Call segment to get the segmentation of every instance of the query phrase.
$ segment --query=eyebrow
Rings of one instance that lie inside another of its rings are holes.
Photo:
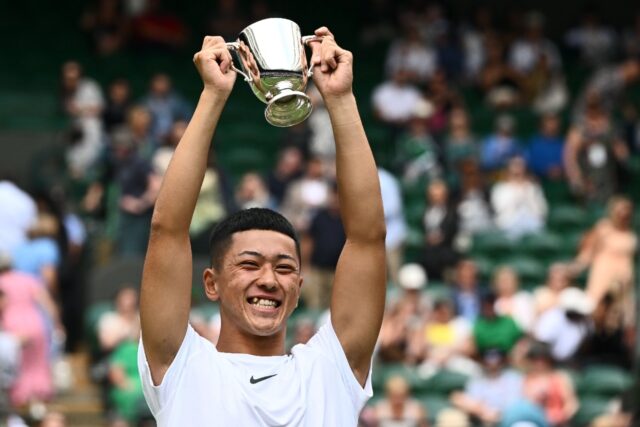
[[[248,251],[243,251],[239,253],[238,252],[238,256],[245,255],[253,256],[261,258],[266,258],[266,256],[260,252],[247,250]],[[297,262],[297,260],[292,256],[288,254],[282,253],[281,253],[276,256],[277,259],[288,259]]]

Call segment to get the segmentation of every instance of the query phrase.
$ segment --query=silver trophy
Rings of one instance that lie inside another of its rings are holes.
[[[310,99],[304,92],[308,79],[312,74],[311,67],[307,66],[305,46],[309,42],[322,39],[315,36],[301,36],[300,29],[295,22],[280,18],[269,18],[254,23],[244,29],[235,42],[226,43],[228,48],[233,53],[240,67],[232,66],[235,71],[242,75],[259,100],[267,104],[265,111],[265,118],[272,126],[287,127],[295,125],[303,121],[311,114],[312,106]]]

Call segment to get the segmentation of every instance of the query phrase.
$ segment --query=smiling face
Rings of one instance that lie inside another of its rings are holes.
[[[285,234],[268,230],[249,230],[234,233],[231,238],[231,242],[225,253],[219,266],[205,271],[205,289],[210,299],[219,301],[222,321],[222,334],[264,337],[280,334],[284,337],[286,321],[297,305],[302,281],[300,270],[300,263],[294,240]]]

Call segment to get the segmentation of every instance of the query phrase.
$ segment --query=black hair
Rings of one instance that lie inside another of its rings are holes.
[[[210,236],[209,245],[211,263],[214,268],[219,268],[225,253],[231,243],[232,235],[237,232],[252,230],[268,230],[278,232],[290,237],[295,241],[296,251],[299,261],[301,258],[300,241],[296,232],[292,224],[282,215],[272,210],[264,208],[252,208],[239,211],[227,217],[214,228]]]

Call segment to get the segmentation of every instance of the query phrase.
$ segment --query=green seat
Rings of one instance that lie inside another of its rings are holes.
[[[477,255],[497,259],[507,256],[513,252],[515,246],[514,242],[503,233],[498,231],[491,231],[493,232],[488,232],[476,234],[473,238],[471,252],[474,256]]]
[[[544,282],[547,274],[547,265],[535,258],[522,256],[508,259],[505,264],[511,267],[518,275],[522,283],[535,286]]]
[[[580,206],[572,205],[556,205],[551,208],[548,219],[547,224],[549,228],[563,235],[568,232],[573,232],[587,229],[592,224],[592,219],[590,213]]]
[[[597,397],[582,397],[579,403],[580,405],[578,410],[571,420],[570,425],[576,427],[587,427],[595,419],[599,416],[607,412],[611,403],[609,399]]]
[[[493,259],[483,256],[474,256],[472,259],[477,268],[480,279],[485,282],[490,281],[491,276],[493,273],[493,271],[497,264]]]
[[[632,376],[630,372],[615,366],[600,365],[588,367],[583,374],[581,379],[579,392],[584,395],[610,397],[608,398],[619,396],[629,389],[632,384]]]
[[[562,239],[559,234],[554,233],[550,231],[546,231],[537,233],[524,236],[520,242],[520,252],[526,255],[534,257],[538,259],[547,261],[556,257],[563,252],[563,244]]]
[[[431,394],[420,397],[419,399],[426,411],[429,422],[430,425],[434,425],[436,421],[438,415],[442,410],[447,409],[451,407],[448,397],[441,395],[434,394]]]
[[[464,389],[468,379],[466,375],[456,372],[445,370],[441,370],[429,378],[425,381],[419,381],[416,389],[419,394],[421,392],[426,393],[436,393],[447,397],[451,392]]]
[[[85,313],[84,326],[84,333],[86,341],[89,345],[90,353],[94,356],[100,355],[100,347],[98,339],[98,333],[97,328],[101,317],[106,313],[113,310],[113,303],[110,301],[100,301],[89,306]]]
[[[413,227],[421,227],[423,222],[423,218],[426,208],[424,198],[412,200],[410,203],[406,204],[404,211],[407,222]]]
[[[374,390],[381,393],[384,393],[384,386],[387,380],[393,376],[397,375],[403,377],[407,382],[412,390],[416,390],[419,386],[420,381],[415,368],[400,364],[381,364],[373,366],[372,385]]]

